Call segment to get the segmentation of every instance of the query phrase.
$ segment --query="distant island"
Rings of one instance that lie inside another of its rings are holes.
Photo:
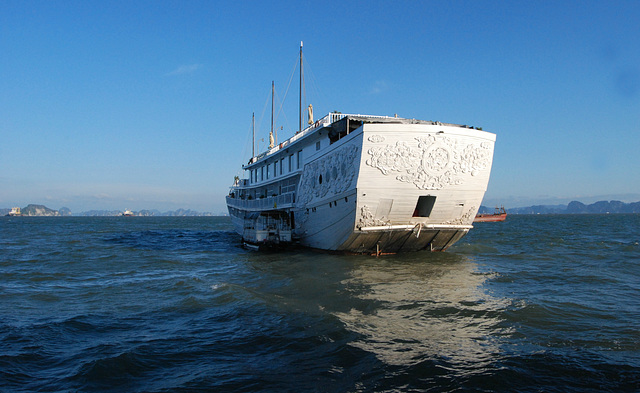
[[[69,208],[63,207],[58,210],[51,209],[43,205],[34,204],[30,204],[26,207],[19,209],[22,216],[50,216],[54,217],[75,216],[122,216],[125,211],[117,210],[92,210],[73,214]],[[133,211],[131,215],[136,216],[150,217],[155,216],[173,216],[177,217],[192,216],[215,216],[217,215],[209,212],[200,212],[188,209],[179,209],[174,211],[161,212],[158,210],[147,210]],[[6,216],[13,210],[10,208],[0,208],[0,216]],[[222,213],[218,215],[226,215],[226,213]]]
[[[619,201],[600,201],[587,205],[578,201],[573,201],[566,205],[537,205],[526,207],[511,208],[507,209],[507,214],[598,214],[617,214],[640,213],[640,202],[626,203]],[[492,213],[495,209],[481,206],[479,213]]]

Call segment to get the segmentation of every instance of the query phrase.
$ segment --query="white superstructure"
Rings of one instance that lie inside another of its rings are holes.
[[[276,245],[294,242],[313,248],[360,253],[386,253],[422,250],[445,250],[468,232],[487,188],[492,163],[495,135],[472,127],[428,121],[382,116],[352,115],[331,113],[289,139],[254,157],[243,167],[246,178],[236,179],[227,198],[227,206],[235,228],[246,243],[257,245]]]

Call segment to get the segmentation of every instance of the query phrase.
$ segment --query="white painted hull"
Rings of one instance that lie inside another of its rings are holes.
[[[301,245],[320,249],[359,253],[391,253],[422,250],[446,250],[469,231],[487,187],[492,163],[495,135],[466,127],[428,122],[413,124],[411,120],[395,123],[388,120],[379,123],[366,117],[353,116],[353,122],[364,120],[362,125],[330,144],[327,135],[331,124],[318,127],[299,138],[298,147],[306,161],[288,176],[296,176],[295,202],[278,208],[294,217],[293,236]],[[258,189],[269,189],[269,184],[277,184],[279,177],[276,172],[273,178],[254,181],[254,175],[240,187],[237,196]],[[291,154],[284,146],[267,155],[244,169],[255,170],[271,160],[275,162]],[[238,217],[238,209],[229,209],[238,233],[243,234],[244,221]],[[274,210],[267,197],[268,210]],[[228,197],[232,204],[238,202]]]

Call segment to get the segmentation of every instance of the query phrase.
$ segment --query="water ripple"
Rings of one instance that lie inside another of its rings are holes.
[[[633,392],[640,386],[640,305],[632,300],[640,297],[640,216],[544,216],[511,217],[503,223],[479,225],[446,253],[418,253],[378,258],[324,254],[303,250],[266,254],[244,251],[227,218],[120,218],[0,219],[0,316],[0,391],[22,392],[41,391],[159,392],[180,391],[334,391],[338,392],[459,391],[494,391]]]

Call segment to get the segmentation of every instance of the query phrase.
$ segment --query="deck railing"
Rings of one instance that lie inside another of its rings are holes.
[[[278,150],[287,148],[292,144],[301,139],[316,129],[333,123],[342,119],[348,116],[360,117],[377,118],[383,119],[384,118],[391,118],[387,116],[367,115],[353,114],[329,113],[306,128],[285,141],[262,153],[252,158],[251,163],[257,162],[261,159],[278,151]]]
[[[247,199],[233,198],[227,195],[227,204],[232,207],[247,210],[263,210],[287,208],[293,207],[295,200],[295,192],[285,194],[257,199]]]

